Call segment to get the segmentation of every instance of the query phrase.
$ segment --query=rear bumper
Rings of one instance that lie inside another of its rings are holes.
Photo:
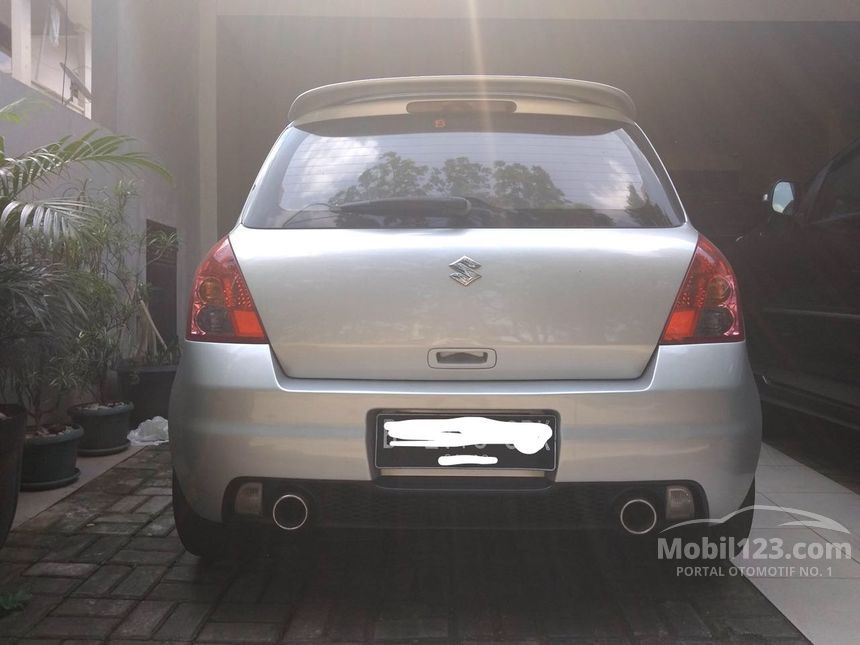
[[[618,516],[623,503],[635,497],[648,500],[657,509],[659,529],[665,526],[665,490],[668,485],[686,485],[696,500],[696,517],[707,517],[707,507],[702,491],[695,483],[673,481],[588,483],[556,482],[531,478],[463,478],[383,477],[372,482],[264,479],[262,509],[260,517],[236,515],[232,510],[237,489],[248,479],[236,479],[229,485],[224,497],[223,519],[228,522],[272,524],[274,502],[285,494],[298,495],[307,502],[309,513],[308,525],[318,528],[456,529],[461,528],[536,530],[618,529]]]
[[[559,490],[566,484],[689,481],[700,487],[709,516],[718,518],[740,507],[754,475],[760,444],[760,405],[743,343],[659,347],[641,378],[619,381],[430,382],[289,379],[284,375],[267,346],[188,342],[174,383],[170,411],[171,448],[177,477],[192,508],[204,518],[222,522],[225,496],[231,483],[242,477],[363,484],[350,490],[379,488],[383,483],[372,463],[366,415],[374,409],[433,410],[554,410],[559,414],[558,468],[541,480],[547,491]],[[396,495],[401,499],[423,494],[406,491]],[[502,498],[522,493],[502,490]]]

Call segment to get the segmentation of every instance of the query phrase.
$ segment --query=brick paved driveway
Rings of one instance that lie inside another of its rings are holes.
[[[0,552],[0,587],[4,590],[26,587],[34,596],[27,608],[0,620],[0,643],[251,642],[558,642],[806,642],[790,623],[745,580],[736,578],[676,578],[670,568],[636,564],[621,556],[614,544],[567,535],[455,532],[348,534],[326,537],[307,549],[279,545],[249,564],[226,562],[205,566],[184,551],[174,533],[170,505],[169,452],[151,447],[139,453],[17,529]]]

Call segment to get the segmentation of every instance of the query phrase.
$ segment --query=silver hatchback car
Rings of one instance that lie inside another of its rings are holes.
[[[760,443],[760,405],[748,362],[735,276],[721,253],[689,224],[666,171],[634,119],[634,104],[623,91],[606,85],[565,79],[496,76],[454,76],[377,79],[336,84],[309,91],[293,102],[289,124],[266,159],[235,228],[212,248],[194,277],[183,358],[174,384],[170,412],[177,533],[191,553],[215,557],[229,547],[234,530],[275,527],[291,533],[313,527],[482,527],[570,529],[615,527],[633,535],[650,535],[690,519],[722,518],[751,502]],[[749,519],[713,525],[741,539],[749,532]]]

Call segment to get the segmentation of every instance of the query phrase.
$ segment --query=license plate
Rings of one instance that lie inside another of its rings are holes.
[[[484,413],[406,413],[381,411],[375,415],[375,462],[377,468],[469,468],[555,470],[556,463],[558,418],[556,414],[547,412],[519,413],[490,412]]]

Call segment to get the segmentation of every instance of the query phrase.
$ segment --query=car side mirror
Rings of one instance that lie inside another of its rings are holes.
[[[772,187],[764,197],[764,201],[768,204],[772,212],[778,215],[791,215],[798,192],[794,182],[781,180],[774,183]]]

